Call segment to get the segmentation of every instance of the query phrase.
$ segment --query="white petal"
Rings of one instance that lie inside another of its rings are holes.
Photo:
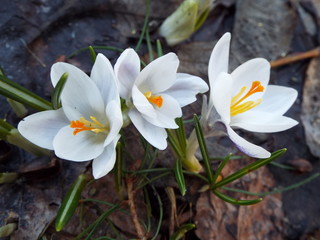
[[[71,81],[75,81],[78,79],[83,79],[83,81],[87,81],[89,78],[89,76],[80,69],[68,63],[60,62],[59,62],[52,65],[50,75],[53,86],[55,87],[61,77],[64,73],[68,73],[68,78],[67,83],[71,78]]]
[[[288,87],[269,85],[263,97],[263,99],[262,103],[252,110],[270,112],[274,114],[276,116],[283,115],[293,104],[296,99],[298,94],[296,90],[292,88]]]
[[[181,73],[177,73],[177,77],[175,83],[169,89],[164,92],[176,99],[179,103],[181,107],[183,107],[195,101],[196,101],[196,95],[199,93],[203,93],[207,91],[208,91],[208,86],[205,82],[205,81],[198,77],[192,75]]]
[[[83,72],[79,69],[69,64],[65,63],[57,63],[52,66],[51,73],[52,81],[57,78],[54,76],[59,76],[58,72],[68,72],[68,78],[64,88],[61,94],[61,100],[64,111],[67,117],[71,120],[78,120],[79,115],[88,119],[91,115],[103,122],[105,119],[105,109],[104,102],[102,98],[101,94],[96,84]]]
[[[116,63],[114,67],[115,74],[118,81],[119,91],[121,97],[128,100],[131,96],[131,90],[134,83],[137,77],[140,72],[140,61],[139,57],[136,52],[132,49],[128,48],[121,54]]]
[[[176,118],[182,116],[182,113],[181,108],[178,102],[172,97],[168,95],[164,94],[161,95],[161,96],[163,100],[163,104],[159,109],[157,106],[153,106],[155,110],[156,116],[155,118],[150,118],[144,115],[143,116],[147,121],[154,125],[158,127],[164,128],[168,128],[173,129],[178,128],[178,126],[175,121]]]
[[[115,164],[116,158],[116,145],[120,137],[120,135],[118,135],[116,139],[109,144],[104,150],[101,155],[94,159],[92,165],[92,169],[94,178],[97,179],[102,177],[108,174],[113,168]]]
[[[121,108],[117,101],[112,101],[107,105],[106,110],[106,114],[109,120],[109,122],[110,132],[109,132],[105,141],[104,146],[108,145],[111,142],[117,137],[120,131],[123,124],[123,120],[122,115]]]
[[[269,113],[262,112],[259,114],[259,118],[248,118],[247,121],[237,122],[230,124],[232,126],[244,129],[250,131],[254,132],[269,133],[278,132],[286,130],[298,124],[299,123],[295,120],[291,118],[283,116],[277,116],[275,119],[273,116],[271,120],[269,116],[267,116],[271,114]]]
[[[79,134],[73,135],[74,129],[69,126],[66,126],[59,131],[54,139],[53,144],[55,154],[59,157],[63,159],[74,161],[85,161],[90,160],[97,157],[102,153],[104,149],[104,145],[105,135],[103,134],[97,134],[90,131],[85,131],[77,133]]]
[[[153,93],[157,93],[165,91],[173,85],[176,79],[176,75],[179,62],[178,57],[173,53],[169,53],[156,59],[146,66],[141,72],[138,77],[136,81],[136,85],[137,85],[140,91],[145,92],[150,91]]]
[[[211,88],[213,84],[214,84],[217,79],[218,75],[222,72],[228,72],[229,52],[230,46],[231,34],[229,33],[225,33],[219,40],[214,47],[210,57],[208,68],[208,73],[210,85]]]
[[[164,128],[160,128],[153,125],[147,121],[143,119],[139,112],[134,109],[131,109],[128,114],[132,122],[138,130],[143,137],[152,145],[160,150],[164,150],[167,146],[167,140],[166,142],[167,134]]]
[[[62,109],[56,110],[51,110],[39,112],[31,115],[23,119],[18,125],[18,129],[21,134],[27,139],[33,143],[43,148],[53,150],[53,140],[56,135],[60,129],[70,124],[64,113]]]
[[[228,124],[230,121],[230,108],[231,98],[232,80],[231,75],[223,72],[221,73],[220,73],[215,82],[211,88],[210,95],[210,99],[213,105],[220,116],[222,120]],[[210,108],[210,103],[209,106]]]
[[[155,118],[156,117],[156,113],[153,106],[152,105],[140,90],[134,85],[132,89],[132,100],[134,105],[138,111],[142,114],[151,118]]]
[[[112,66],[110,62],[104,55],[99,53],[93,66],[90,77],[94,81],[101,93],[106,106],[108,102],[109,102],[113,100],[118,101],[120,101],[116,80]]]
[[[235,144],[239,150],[249,156],[256,158],[267,158],[271,156],[270,152],[259,146],[253,144],[249,142],[243,138],[238,135],[230,126],[226,125],[225,124],[227,131],[228,135],[232,142],[235,143]]]
[[[260,58],[256,58],[247,61],[235,69],[231,74],[233,81],[232,96],[236,95],[240,90],[242,87],[246,86],[248,92],[251,87],[252,82],[257,81],[258,81],[266,88],[268,84],[270,76],[270,64],[266,59]],[[260,92],[253,94],[252,97],[249,97],[248,100],[261,98],[264,94],[264,92]]]
[[[279,86],[269,85],[264,96],[261,104],[254,108],[246,112],[233,116],[231,120],[232,124],[236,124],[240,122],[258,122],[265,123],[273,121],[278,118],[286,112],[293,104],[297,97],[297,92],[295,89],[286,87]]]

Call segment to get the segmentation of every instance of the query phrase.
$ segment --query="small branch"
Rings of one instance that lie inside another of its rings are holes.
[[[142,227],[139,222],[138,214],[137,213],[135,204],[134,199],[135,199],[134,195],[133,184],[133,178],[129,177],[126,180],[127,186],[127,190],[129,203],[130,211],[135,228],[139,239],[143,240],[147,240],[145,233]]]
[[[273,68],[281,66],[295,62],[301,60],[310,58],[319,57],[320,55],[320,47],[318,47],[314,49],[306,52],[298,53],[291,55],[285,57],[280,59],[276,60],[270,62],[271,67]]]
[[[177,215],[176,208],[177,210],[176,203],[176,199],[174,191],[175,190],[171,187],[166,187],[165,189],[166,191],[171,204],[170,217],[169,216],[170,221],[169,226],[169,231],[170,237],[174,232],[175,226],[177,223]]]

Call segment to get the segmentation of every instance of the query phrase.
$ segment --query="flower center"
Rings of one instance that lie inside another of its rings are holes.
[[[244,102],[244,100],[255,93],[264,91],[264,87],[261,85],[260,81],[253,81],[250,90],[243,96],[242,96],[246,89],[246,86],[242,87],[240,91],[231,99],[231,103],[230,112],[231,116],[235,116],[236,115],[247,111],[255,107],[261,103],[262,102],[262,98],[254,100]]]
[[[90,117],[91,121],[86,120],[84,117],[80,117],[80,119],[75,121],[71,121],[70,123],[70,127],[76,129],[73,131],[73,135],[75,135],[80,132],[85,131],[91,131],[95,133],[108,133],[110,129],[109,130],[109,126],[106,126],[99,122],[95,117],[91,116]]]
[[[155,104],[159,109],[162,106],[163,102],[163,98],[160,96],[156,96],[152,95],[152,92],[150,91],[146,92],[145,91],[144,95],[148,100],[149,102]]]

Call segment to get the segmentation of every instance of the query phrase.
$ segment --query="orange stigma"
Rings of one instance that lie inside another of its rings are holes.
[[[163,98],[160,96],[153,96],[151,92],[152,91],[147,91],[149,92],[145,92],[144,95],[148,100],[149,102],[155,104],[159,109],[162,106],[163,102]]]
[[[235,116],[236,115],[247,111],[255,107],[261,103],[262,99],[261,98],[253,101],[248,101],[243,103],[244,100],[255,93],[264,91],[264,87],[262,86],[260,81],[253,81],[250,90],[243,96],[242,96],[246,89],[246,86],[242,87],[240,91],[231,99],[231,103],[230,112],[231,116]]]
[[[83,131],[91,131],[95,133],[108,133],[109,131],[109,127],[102,124],[94,117],[90,116],[90,119],[93,121],[89,121],[82,117],[79,120],[73,121],[70,122],[70,127],[76,129],[73,131],[73,135],[75,135]]]

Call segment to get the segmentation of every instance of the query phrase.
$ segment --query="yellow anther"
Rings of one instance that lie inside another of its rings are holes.
[[[91,116],[90,115],[90,119],[93,121],[89,121],[82,117],[80,117],[80,119],[75,121],[71,121],[70,123],[70,127],[76,129],[73,131],[73,135],[75,135],[80,132],[85,131],[91,131],[95,133],[108,133],[109,131],[109,126],[106,125],[106,126],[99,122],[95,117]]]
[[[235,116],[236,115],[247,111],[255,107],[261,103],[262,99],[261,98],[253,101],[248,101],[243,103],[244,100],[255,93],[264,91],[264,87],[261,85],[260,81],[253,81],[250,90],[243,96],[242,96],[246,89],[246,86],[242,87],[240,91],[231,99],[231,103],[230,112],[231,116]]]

